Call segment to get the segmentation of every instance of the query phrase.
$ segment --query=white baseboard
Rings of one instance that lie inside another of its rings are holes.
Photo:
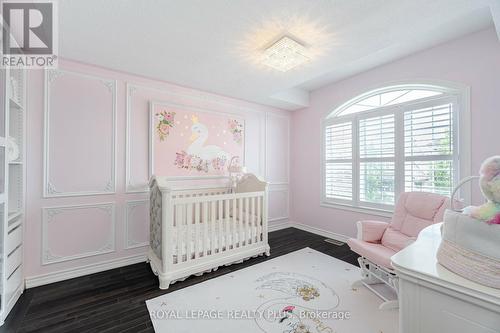
[[[310,226],[305,224],[289,221],[284,222],[275,224],[269,226],[269,232],[283,229],[293,227],[305,231],[320,235],[326,238],[334,239],[342,242],[346,242],[351,237],[333,232],[319,228]]]
[[[274,223],[270,223],[268,227],[268,231],[271,232],[287,228],[291,227],[289,221],[285,220],[283,221]]]
[[[146,261],[146,253],[138,255],[106,261],[79,267],[63,270],[41,275],[29,277],[25,277],[25,285],[27,289],[39,286],[61,281],[83,276],[121,267]],[[304,224],[283,220],[285,221],[270,224],[268,228],[270,232],[292,227],[328,238],[334,239],[339,241],[346,242],[349,237],[347,236]]]
[[[300,223],[292,222],[290,222],[291,226],[298,229],[316,234],[328,238],[336,240],[343,242],[347,242],[347,240],[351,237],[330,231]]]
[[[27,289],[39,286],[61,281],[83,276],[100,272],[146,261],[146,254],[137,255],[123,258],[115,259],[79,267],[63,270],[41,275],[29,277],[25,277],[25,285]]]

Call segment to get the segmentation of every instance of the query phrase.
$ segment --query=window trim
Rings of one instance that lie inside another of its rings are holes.
[[[351,120],[353,128],[357,133],[352,136],[357,139],[353,144],[359,151],[357,127],[361,118],[390,114],[395,114],[395,151],[405,148],[398,138],[403,138],[404,126],[402,126],[404,119],[404,109],[414,105],[419,107],[434,103],[438,100],[443,102],[448,101],[453,104],[453,115],[457,119],[453,122],[454,140],[454,163],[457,167],[454,171],[455,184],[465,177],[470,176],[470,88],[447,82],[433,82],[429,81],[420,83],[398,83],[370,90],[355,97],[342,104],[324,117],[321,122],[321,195],[320,206],[379,216],[390,217],[393,211],[393,206],[363,204],[359,206],[359,181],[358,168],[359,163],[357,154],[352,155],[354,189],[353,200],[331,199],[326,198],[326,188],[325,167],[326,163],[325,148],[325,130],[328,125]],[[380,107],[342,116],[337,116],[350,106],[375,95],[402,89],[400,90],[416,89],[437,91],[443,94],[398,104]],[[395,191],[396,196],[404,190],[404,185],[401,181],[405,157],[401,154],[395,154]],[[466,202],[470,202],[471,194],[471,185],[461,188],[461,198]]]

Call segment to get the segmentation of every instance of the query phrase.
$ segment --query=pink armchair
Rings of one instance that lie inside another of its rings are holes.
[[[378,221],[357,221],[357,238],[351,238],[347,242],[351,249],[360,255],[359,262],[363,279],[355,283],[355,287],[363,285],[373,291],[385,301],[380,307],[381,309],[396,308],[398,304],[397,299],[398,279],[392,268],[390,259],[394,254],[412,243],[416,238],[421,230],[429,225],[442,221],[445,209],[449,207],[449,198],[432,193],[418,192],[408,192],[402,194],[398,200],[390,223]],[[389,286],[388,291],[383,284]]]

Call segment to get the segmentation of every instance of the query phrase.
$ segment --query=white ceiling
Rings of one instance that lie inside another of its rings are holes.
[[[309,91],[354,74],[465,34],[483,29],[492,24],[491,10],[498,10],[498,0],[217,0],[59,0],[59,50],[60,56],[249,101],[289,109],[296,109],[307,105]],[[305,65],[284,73],[260,65],[258,58],[263,48],[284,34],[291,34],[309,48],[312,60]],[[500,18],[497,11],[492,17]]]

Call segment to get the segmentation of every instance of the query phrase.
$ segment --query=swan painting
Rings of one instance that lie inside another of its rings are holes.
[[[187,149],[176,153],[176,157],[174,164],[181,168],[191,170],[195,170],[208,173],[211,170],[219,173],[225,171],[227,162],[230,160],[231,155],[225,151],[220,147],[216,145],[205,145],[209,135],[208,129],[206,125],[200,123],[197,116],[191,116],[192,123],[191,130],[190,144]]]
[[[257,313],[263,313],[265,316],[259,316],[254,320],[262,332],[271,333],[310,333],[317,332],[332,333],[336,331],[323,321],[313,315],[319,312],[326,312],[331,311],[337,307],[339,303],[339,299],[335,291],[322,282],[314,278],[302,274],[287,272],[276,272],[261,277],[255,281],[258,285],[256,290],[267,291],[273,295],[272,299],[261,304],[257,309]]]
[[[218,158],[228,160],[228,155],[223,149],[218,146],[214,145],[205,145],[209,135],[208,128],[203,124],[199,122],[198,117],[192,116],[191,121],[192,119],[193,124],[191,128],[191,132],[192,134],[190,138],[191,143],[186,152],[190,155],[199,157],[201,160],[211,161]]]
[[[244,136],[245,130],[244,119],[233,115],[200,111],[199,112],[163,104],[152,103],[150,113],[150,147],[152,151],[151,158],[153,173],[158,174],[167,174],[171,176],[183,176],[204,174],[218,176],[227,175],[232,157],[242,161],[245,154]]]

